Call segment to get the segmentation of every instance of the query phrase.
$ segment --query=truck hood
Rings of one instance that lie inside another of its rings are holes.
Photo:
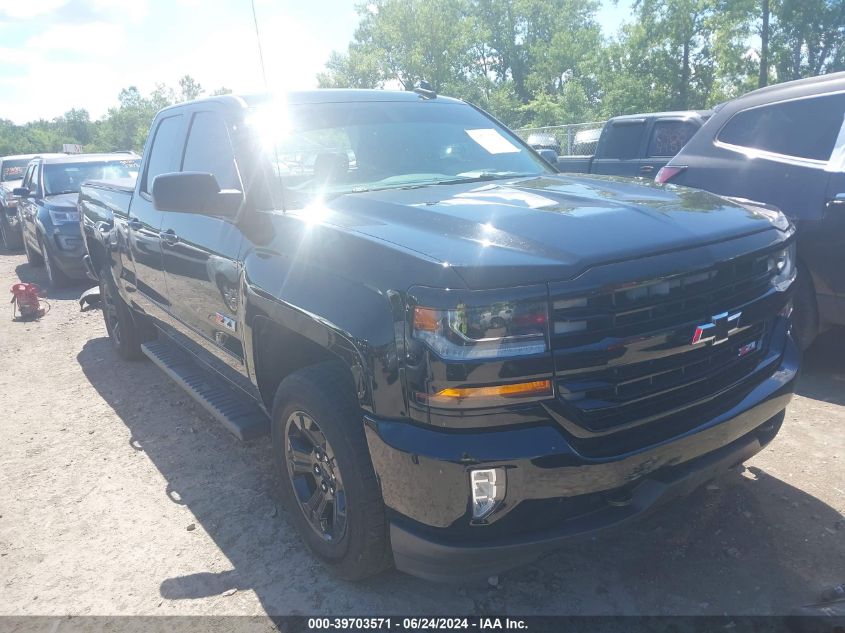
[[[58,195],[45,196],[44,201],[47,207],[59,210],[74,210],[76,207],[79,195],[78,193],[66,193],[64,194],[56,194]]]
[[[470,288],[502,287],[571,278],[593,266],[676,250],[697,247],[762,231],[776,230],[767,214],[702,191],[680,187],[664,187],[623,178],[546,176],[456,185],[443,185],[412,189],[393,189],[342,196],[330,202],[326,221],[409,250],[453,268]]]

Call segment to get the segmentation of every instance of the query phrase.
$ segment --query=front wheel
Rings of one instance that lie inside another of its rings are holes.
[[[23,243],[26,257],[29,264],[34,267],[39,267],[43,265],[43,260],[39,252],[32,250],[30,246],[25,237],[23,239]]]
[[[384,506],[363,432],[362,418],[351,377],[339,363],[329,362],[307,367],[285,378],[279,386],[274,399],[272,419],[273,449],[281,481],[283,499],[301,536],[313,553],[342,578],[356,580],[377,574],[390,566],[391,560]]]
[[[110,339],[119,356],[125,360],[137,360],[142,358],[141,344],[143,340],[142,333],[137,326],[136,322],[130,309],[120,296],[110,270],[104,267],[99,271],[99,280],[102,309],[106,328]]]
[[[70,284],[71,280],[60,268],[58,264],[50,253],[48,248],[42,244],[42,253],[41,257],[44,263],[49,282],[52,288],[62,288]]]

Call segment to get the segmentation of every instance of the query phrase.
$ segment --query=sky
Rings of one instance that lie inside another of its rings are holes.
[[[176,86],[179,78],[188,73],[209,91],[222,87],[245,93],[264,90],[250,0],[0,0],[0,119],[9,119],[18,124],[37,119],[52,119],[73,108],[86,108],[94,120],[104,115],[123,87],[136,86],[146,95],[159,83]],[[356,0],[254,0],[270,90],[274,91],[315,88],[316,78],[333,50],[345,51],[357,23]],[[604,0],[598,18],[606,35],[613,35],[628,16],[632,0]]]

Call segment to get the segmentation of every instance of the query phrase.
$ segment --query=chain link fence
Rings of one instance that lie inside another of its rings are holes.
[[[595,153],[596,147],[604,122],[588,122],[590,123],[571,124],[556,126],[529,128],[523,128],[515,131],[518,135],[530,145],[538,149],[553,149],[560,155],[591,155]]]

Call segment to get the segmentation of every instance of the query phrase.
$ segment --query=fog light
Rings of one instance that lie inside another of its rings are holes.
[[[504,469],[496,468],[497,469],[471,470],[472,505],[473,519],[481,519],[490,514],[504,497],[506,490],[506,477]]]

